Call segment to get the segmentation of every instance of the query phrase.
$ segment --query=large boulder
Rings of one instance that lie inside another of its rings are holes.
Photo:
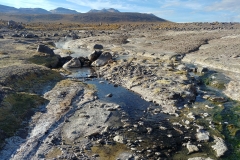
[[[82,66],[80,60],[78,58],[74,58],[72,59],[63,65],[64,70],[65,69],[72,68],[80,68]]]
[[[98,67],[103,66],[108,63],[108,61],[112,59],[112,57],[111,53],[107,52],[103,52],[99,57],[97,60],[92,63],[92,66]]]
[[[0,39],[3,39],[4,38],[1,34],[0,37]]]
[[[54,53],[52,49],[51,49],[47,46],[43,44],[39,44],[41,45],[38,45],[37,52],[40,52],[48,54],[52,56],[54,55]]]
[[[102,53],[102,51],[94,51],[93,53],[88,56],[88,59],[92,62],[93,62],[99,58],[99,57]]]

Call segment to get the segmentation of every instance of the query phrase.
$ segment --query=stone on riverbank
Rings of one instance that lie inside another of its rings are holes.
[[[79,59],[77,58],[72,58],[72,59],[63,65],[64,70],[65,69],[72,68],[80,68],[81,67],[81,63]]]
[[[92,63],[92,66],[99,67],[103,66],[108,63],[108,61],[112,59],[112,57],[111,53],[107,52],[103,52],[99,57],[97,60]]]
[[[219,137],[216,137],[215,135],[214,140],[215,138],[214,142],[217,143],[211,147],[216,151],[217,155],[215,156],[219,157],[223,156],[228,149],[223,139]]]

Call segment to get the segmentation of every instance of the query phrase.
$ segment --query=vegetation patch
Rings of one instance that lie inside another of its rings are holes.
[[[240,116],[239,117],[240,105],[238,104],[232,104],[232,106],[228,108],[229,107],[225,107],[220,113],[216,113],[214,116],[214,121],[221,122],[223,122],[223,124],[218,126],[217,129],[225,136],[225,140],[230,144],[229,147],[230,151],[231,149],[231,155],[230,155],[225,159],[235,159],[236,157],[240,157]]]
[[[55,68],[57,65],[59,60],[57,56],[56,55],[52,56],[44,54],[39,54],[35,55],[27,60],[30,60],[28,61],[35,64],[44,66],[50,68]]]
[[[4,86],[10,87],[16,91],[20,92],[41,93],[50,85],[52,85],[64,78],[59,73],[45,67],[34,65],[20,65],[18,66],[12,66],[0,69],[0,84]]]
[[[9,136],[13,136],[16,131],[20,128],[22,127],[22,122],[27,119],[30,118],[31,114],[34,110],[33,109],[45,104],[49,101],[46,100],[38,95],[25,93],[18,92],[20,93],[13,93],[5,96],[5,97],[1,103],[0,110],[0,130],[2,130],[9,138]]]

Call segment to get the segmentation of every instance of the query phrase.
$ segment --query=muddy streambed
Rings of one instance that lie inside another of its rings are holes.
[[[91,152],[88,154],[99,154],[101,159],[113,159],[117,157],[116,152],[118,153],[118,156],[122,154],[127,153],[125,156],[139,157],[149,159],[155,159],[159,158],[168,159],[187,159],[193,157],[200,157],[216,159],[216,153],[211,146],[215,145],[214,136],[220,137],[224,139],[229,150],[222,157],[217,159],[236,159],[239,155],[239,116],[240,106],[239,102],[234,101],[226,97],[222,92],[223,91],[222,84],[215,86],[210,84],[212,81],[217,79],[221,83],[227,83],[228,79],[222,73],[210,71],[208,74],[202,75],[195,75],[204,82],[199,87],[199,94],[197,97],[195,102],[179,109],[179,117],[172,116],[161,113],[161,107],[153,103],[147,102],[144,100],[137,94],[122,87],[110,83],[100,78],[90,79],[83,75],[93,74],[97,75],[94,69],[85,68],[83,69],[74,69],[71,78],[80,79],[89,84],[96,86],[97,94],[98,98],[103,102],[110,103],[116,103],[122,107],[119,111],[114,113],[116,117],[122,117],[123,120],[127,119],[124,127],[120,127],[121,123],[117,123],[117,132],[124,137],[126,141],[124,144],[118,143],[114,143],[111,145],[94,145]],[[201,127],[203,127],[206,132],[209,132],[209,140],[206,142],[199,142],[196,136],[196,130]],[[215,102],[204,97],[204,95],[222,97],[226,100],[222,102]],[[189,141],[194,145],[198,146],[199,150],[190,153],[186,146]],[[193,119],[188,115],[192,115],[196,118]]]

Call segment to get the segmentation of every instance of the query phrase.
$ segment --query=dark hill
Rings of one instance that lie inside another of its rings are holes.
[[[109,8],[110,9],[95,10],[97,9],[92,9],[87,13],[109,13],[107,12],[115,13],[113,12],[118,13],[119,13],[119,11],[113,8]]]
[[[19,14],[49,14],[52,13],[44,9],[40,8],[19,8],[18,11]]]
[[[67,9],[65,8],[59,7],[53,10],[50,10],[51,13],[56,14],[78,14],[78,12],[74,10]]]
[[[17,13],[18,11],[18,9],[16,8],[3,5],[0,5],[0,12],[3,13]]]
[[[88,23],[96,23],[100,22],[107,23],[130,22],[165,22],[167,21],[163,19],[151,14],[133,13],[129,13],[123,12],[125,13],[82,13],[69,15],[63,14],[52,14],[40,15],[20,14],[0,14],[0,19],[7,20],[13,20],[19,22],[67,22]]]

